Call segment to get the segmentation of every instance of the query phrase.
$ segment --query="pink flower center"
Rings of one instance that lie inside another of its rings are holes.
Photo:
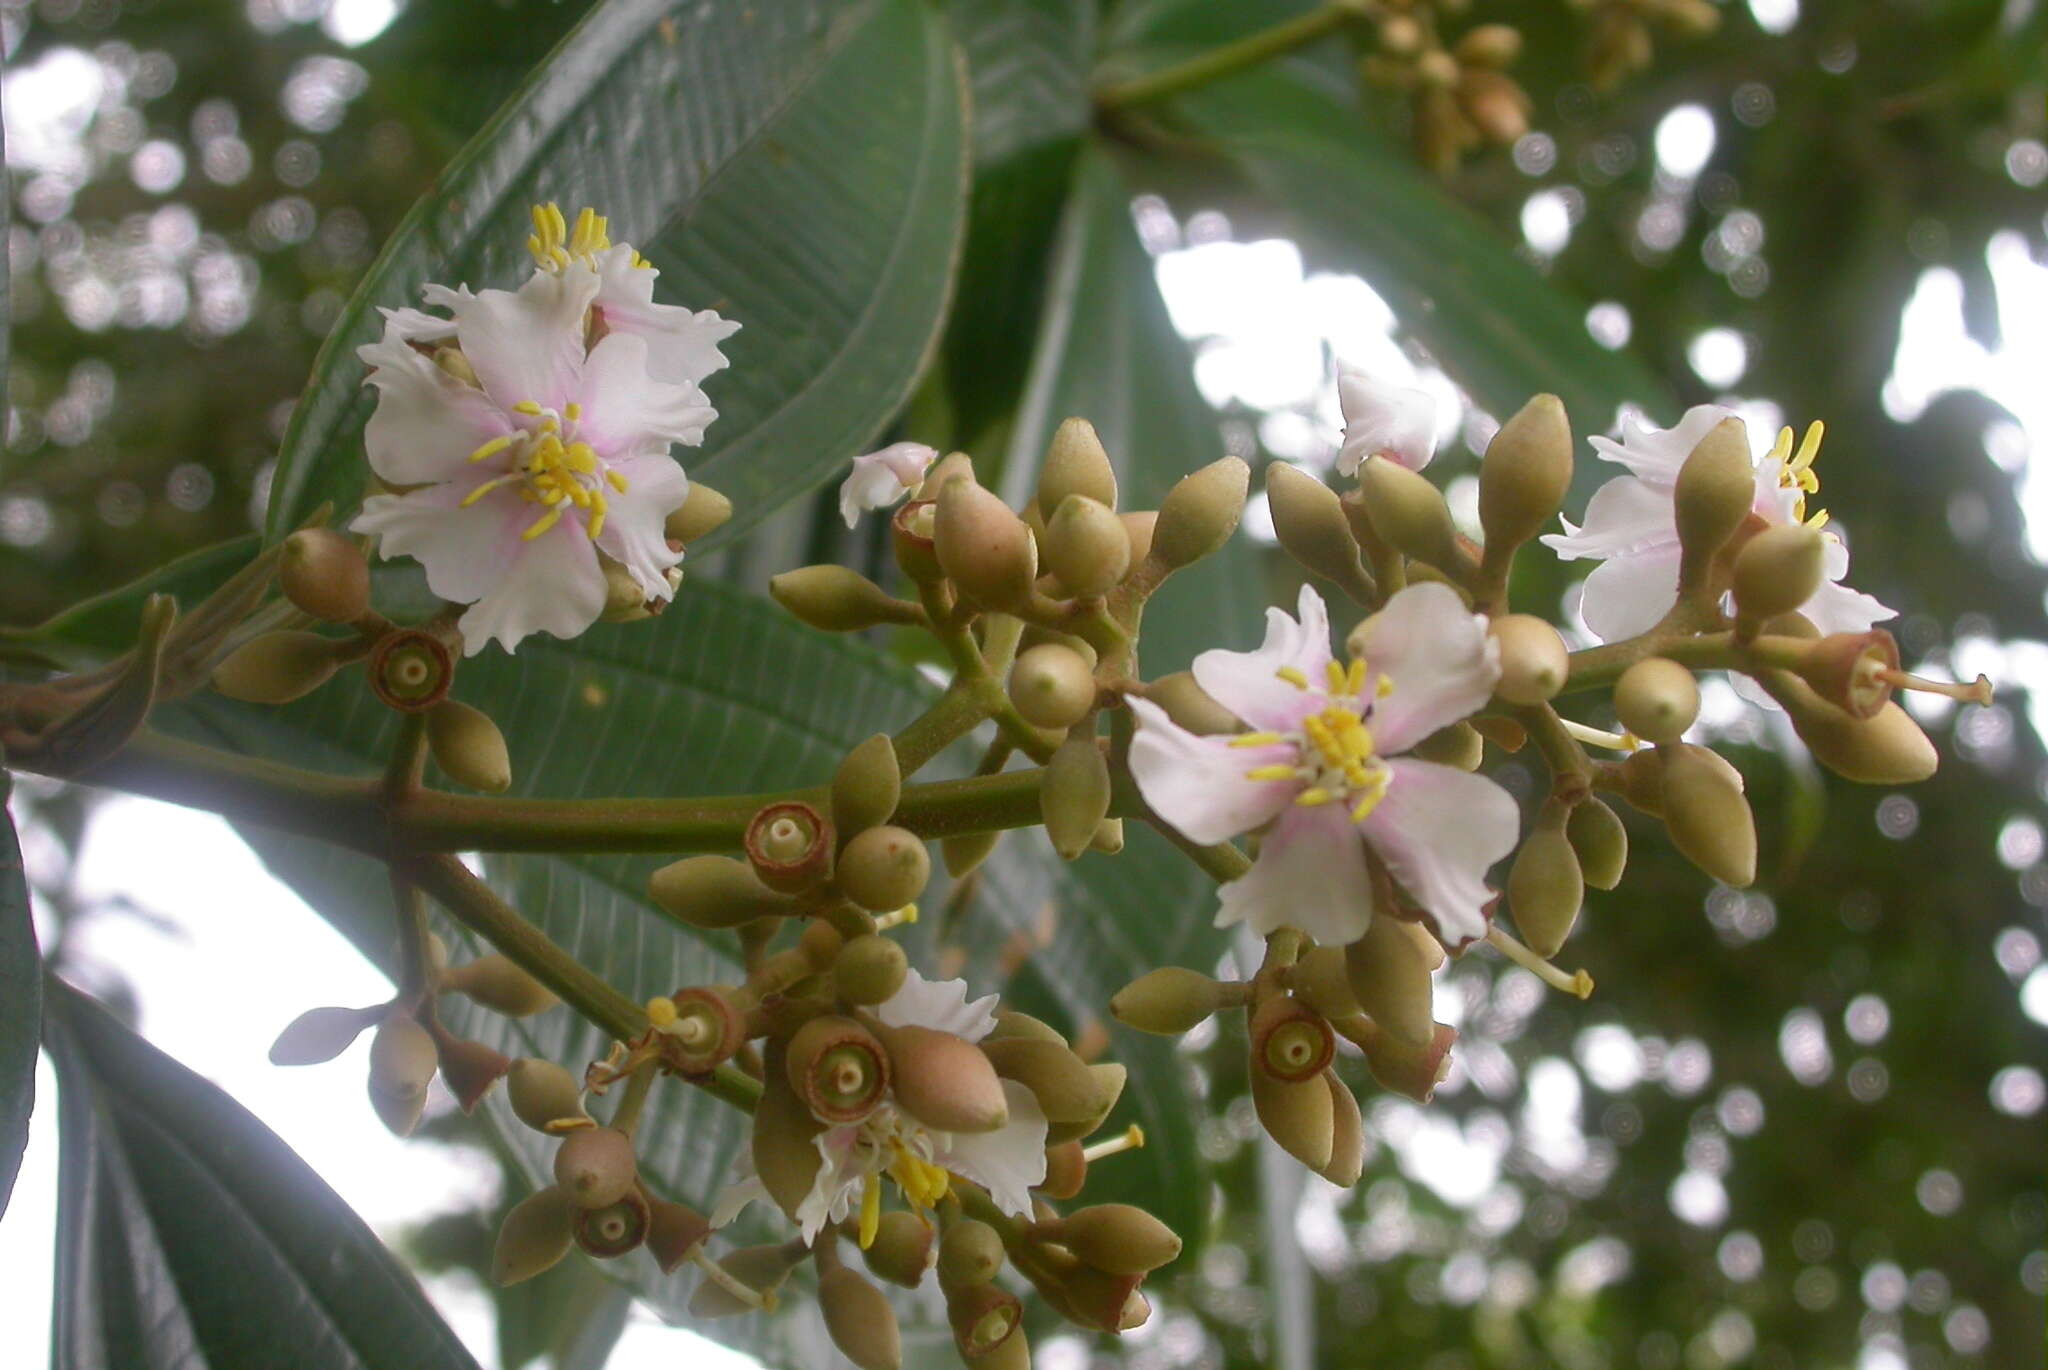
[[[1291,781],[1302,785],[1293,802],[1307,808],[1341,801],[1351,808],[1352,822],[1362,821],[1382,801],[1392,777],[1392,769],[1376,753],[1370,722],[1377,699],[1391,692],[1391,681],[1381,675],[1370,699],[1366,698],[1366,664],[1355,659],[1348,668],[1333,660],[1326,664],[1326,684],[1314,688],[1306,674],[1296,667],[1283,667],[1275,674],[1299,690],[1323,699],[1323,707],[1303,715],[1297,731],[1247,732],[1232,740],[1230,746],[1248,748],[1285,744],[1293,748],[1296,761],[1262,765],[1246,772],[1246,778],[1260,782]]]
[[[471,463],[482,462],[503,453],[511,453],[506,472],[477,486],[461,502],[466,509],[497,489],[518,482],[520,499],[543,507],[520,536],[529,541],[546,534],[571,508],[584,511],[583,529],[594,542],[601,533],[608,511],[606,489],[623,494],[629,487],[625,477],[609,468],[589,444],[575,438],[575,429],[582,416],[580,404],[571,403],[559,414],[530,400],[513,406],[515,412],[539,422],[523,432],[498,436],[479,446],[468,458]]]

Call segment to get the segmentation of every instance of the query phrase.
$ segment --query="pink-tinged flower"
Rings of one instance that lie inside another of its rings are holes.
[[[938,454],[934,448],[920,443],[904,441],[892,444],[875,452],[853,458],[851,472],[840,487],[840,510],[848,528],[855,527],[862,512],[892,507],[919,485]]]
[[[1590,630],[1605,642],[1635,636],[1655,626],[1675,603],[1681,551],[1676,524],[1674,490],[1680,466],[1709,431],[1735,413],[1721,406],[1703,405],[1689,409],[1672,429],[1655,430],[1631,416],[1624,419],[1620,443],[1600,436],[1590,439],[1599,457],[1626,467],[1629,473],[1609,480],[1594,493],[1582,524],[1542,538],[1562,559],[1592,558],[1602,561],[1586,580],[1581,612]],[[1771,451],[1755,464],[1754,516],[1769,525],[1805,522],[1817,528],[1827,523],[1826,513],[1808,513],[1806,498],[1820,487],[1813,467],[1824,429],[1815,422],[1795,450],[1793,429],[1783,429]],[[1840,584],[1849,569],[1849,551],[1840,538],[1828,532],[1824,581],[1801,611],[1823,633],[1862,632],[1896,613],[1875,599]]]
[[[1003,1212],[1027,1220],[1032,1214],[1031,1188],[1045,1180],[1047,1119],[1035,1095],[1021,1083],[1003,1082],[1009,1121],[1001,1128],[980,1134],[951,1133],[929,1128],[886,1098],[866,1118],[825,1128],[814,1140],[823,1162],[795,1216],[805,1241],[812,1241],[825,1226],[860,1214],[861,1245],[870,1242],[879,1216],[882,1179],[892,1180],[912,1208],[927,1213],[944,1198],[955,1175],[983,1187]],[[995,1027],[996,995],[969,1000],[964,980],[927,981],[913,968],[896,994],[876,1008],[876,1017],[891,1027],[917,1026],[951,1033],[977,1043]],[[714,1225],[728,1224],[749,1202],[769,1197],[745,1152],[735,1162],[735,1177],[711,1214]]]
[[[1301,590],[1298,620],[1270,608],[1265,643],[1252,653],[1211,650],[1197,657],[1192,671],[1202,688],[1249,726],[1242,734],[1201,736],[1184,730],[1148,701],[1132,699],[1139,725],[1130,748],[1130,766],[1147,804],[1190,841],[1214,844],[1251,831],[1260,833],[1257,857],[1248,874],[1223,886],[1217,926],[1246,922],[1261,935],[1288,924],[1331,946],[1362,937],[1376,909],[1369,860],[1377,860],[1453,949],[1486,935],[1487,870],[1515,846],[1520,820],[1515,800],[1490,780],[1400,754],[1486,704],[1500,676],[1498,646],[1477,616],[1444,584],[1422,583],[1403,589],[1352,634],[1353,661],[1341,664],[1331,650],[1325,606],[1312,587]]]
[[[387,310],[384,338],[359,350],[379,399],[364,436],[371,468],[394,493],[371,496],[351,527],[379,536],[384,554],[418,558],[436,596],[469,606],[458,625],[471,655],[494,639],[510,650],[533,631],[569,638],[589,627],[606,607],[606,563],[621,567],[650,601],[671,597],[670,572],[682,555],[667,542],[663,523],[687,496],[688,478],[669,452],[672,444],[698,445],[716,413],[689,373],[721,358],[705,338],[725,335],[683,309],[670,316],[634,313],[638,287],[616,313],[594,313],[607,286],[592,250],[543,264],[516,292],[426,286],[425,301],[448,311],[446,318],[411,309]],[[587,229],[587,210],[576,241],[600,254],[614,250]],[[653,375],[658,359],[673,380]]]
[[[1436,403],[1427,392],[1377,381],[1358,371],[1341,370],[1338,380],[1339,399],[1345,423],[1342,444],[1334,462],[1340,475],[1351,476],[1366,458],[1381,454],[1412,470],[1420,470],[1432,460],[1436,444]]]

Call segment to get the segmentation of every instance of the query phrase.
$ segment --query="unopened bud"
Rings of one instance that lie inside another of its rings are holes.
[[[1128,1082],[1128,1069],[1120,1062],[1099,1062],[1086,1067],[1093,1081],[1099,1107],[1094,1115],[1076,1122],[1049,1122],[1047,1134],[1048,1145],[1089,1136],[1098,1131],[1118,1102]]]
[[[1739,888],[1751,884],[1756,876],[1757,836],[1753,814],[1743,794],[1739,773],[1731,781],[1729,767],[1716,764],[1707,749],[1684,743],[1662,744],[1664,817],[1675,847],[1701,870],[1725,884]]]
[[[877,913],[891,911],[911,903],[924,889],[930,878],[930,855],[923,841],[905,828],[882,824],[857,834],[844,846],[835,877],[841,891],[861,907]]]
[[[215,668],[212,679],[216,689],[233,699],[260,704],[282,704],[300,698],[320,686],[336,672],[338,642],[310,632],[283,630],[261,634],[235,650]]]
[[[557,1188],[548,1187],[534,1193],[508,1211],[500,1226],[493,1253],[490,1274],[491,1282],[500,1287],[518,1284],[553,1267],[568,1253],[573,1243],[574,1204]]]
[[[937,1235],[930,1221],[905,1209],[891,1209],[882,1214],[873,1240],[863,1252],[863,1259],[869,1270],[881,1278],[905,1288],[918,1288],[935,1262]]]
[[[1064,1047],[1070,1045],[1067,1038],[1050,1024],[1039,1018],[1013,1009],[1002,1009],[995,1014],[995,1023],[986,1040],[1021,1038],[1050,1042]]]
[[[381,1119],[395,1135],[408,1136],[421,1114],[428,1086],[438,1068],[438,1053],[432,1036],[413,1018],[393,1015],[381,1023],[371,1041],[368,1082],[371,1098]]]
[[[1482,69],[1467,69],[1461,73],[1456,95],[1463,113],[1486,139],[1501,146],[1511,146],[1529,131],[1533,102],[1517,81],[1501,72]]]
[[[1480,476],[1479,513],[1490,563],[1534,537],[1557,513],[1573,476],[1572,435],[1563,405],[1556,395],[1540,394],[1531,399],[1499,428],[1485,450]]]
[[[1190,672],[1182,671],[1162,677],[1146,685],[1144,697],[1164,710],[1176,724],[1199,735],[1234,734],[1245,730],[1243,722],[1201,688]]]
[[[819,1304],[832,1342],[858,1370],[898,1370],[903,1360],[899,1324],[887,1297],[873,1283],[845,1265],[837,1265],[821,1274],[818,1287]]]
[[[1290,970],[1289,982],[1297,998],[1326,1019],[1349,1018],[1362,1012],[1351,991],[1348,977],[1346,952],[1343,946],[1316,946],[1304,951]]]
[[[1565,831],[1571,807],[1554,799],[1547,801],[1533,828],[1523,841],[1510,870],[1506,893],[1515,923],[1528,947],[1544,959],[1555,955],[1571,931],[1583,902],[1585,884],[1578,856]]]
[[[1616,682],[1613,699],[1622,726],[1640,739],[1660,743],[1678,740],[1695,722],[1700,708],[1700,691],[1692,671],[1666,658],[1650,657],[1631,665]]]
[[[947,1313],[957,1349],[964,1360],[978,1369],[999,1346],[1021,1333],[1022,1308],[1017,1296],[994,1284],[986,1282],[957,1286],[947,1291]]]
[[[1691,589],[1704,583],[1711,562],[1748,517],[1756,494],[1751,454],[1745,427],[1740,419],[1731,418],[1720,421],[1702,438],[1680,467],[1674,490],[1675,521],[1683,551],[1681,589]]]
[[[1579,860],[1584,882],[1597,889],[1611,890],[1617,887],[1625,871],[1628,853],[1627,829],[1611,807],[1597,797],[1589,796],[1574,806],[1566,827],[1566,834]]]
[[[1269,1136],[1286,1151],[1310,1169],[1319,1171],[1331,1162],[1334,1144],[1334,1111],[1330,1092],[1320,1076],[1290,1082],[1260,1071],[1251,1072],[1251,1092],[1257,1116]]]
[[[1924,732],[1896,702],[1887,702],[1868,718],[1859,719],[1823,700],[1797,678],[1781,673],[1769,673],[1762,681],[1773,697],[1785,708],[1795,730],[1819,762],[1844,778],[1858,783],[1891,785],[1913,783],[1926,779],[1938,768],[1938,754]]]
[[[1035,1188],[1046,1198],[1063,1201],[1077,1196],[1084,1186],[1090,1163],[1082,1142],[1076,1139],[1049,1146],[1046,1152],[1046,1176]]]
[[[732,1293],[723,1283],[710,1279],[701,1279],[688,1304],[688,1312],[696,1318],[715,1319],[752,1313],[776,1307],[778,1293],[792,1271],[811,1255],[808,1246],[800,1241],[740,1248],[726,1254],[717,1264],[733,1282],[757,1296],[750,1301]]]
[[[1429,735],[1411,749],[1411,754],[1417,758],[1471,772],[1477,771],[1483,761],[1485,740],[1479,731],[1467,722],[1459,721]]]
[[[513,1062],[506,1079],[507,1096],[515,1116],[534,1131],[547,1132],[550,1124],[560,1120],[586,1118],[580,1087],[574,1075],[556,1063],[538,1058],[521,1058]]]
[[[990,1224],[971,1218],[963,1218],[949,1226],[938,1245],[937,1268],[942,1285],[951,1290],[986,1284],[993,1280],[1005,1264],[1006,1254],[1002,1239]]]
[[[819,564],[775,575],[769,582],[770,595],[794,616],[811,627],[828,632],[853,632],[885,624],[915,624],[920,616],[916,606],[892,596],[866,577],[841,565]]]
[[[1018,656],[1009,674],[1009,694],[1019,713],[1028,721],[1040,727],[1057,730],[1069,728],[1082,720],[1095,707],[1096,683],[1092,669],[1082,654],[1060,644],[1043,644],[1029,648]]]
[[[1489,23],[1476,26],[1461,36],[1452,49],[1453,54],[1462,65],[1495,68],[1511,67],[1522,50],[1522,34],[1514,26],[1502,23]]]
[[[1284,994],[1272,994],[1257,1005],[1248,1023],[1252,1069],[1289,1082],[1307,1080],[1322,1073],[1334,1057],[1335,1037],[1327,1021],[1304,1002]]]
[[[817,887],[831,873],[835,843],[832,825],[810,804],[791,800],[766,805],[756,812],[743,836],[743,848],[756,875],[767,888],[792,895]]]
[[[930,502],[936,501],[940,492],[956,479],[963,479],[971,483],[978,481],[971,457],[966,452],[954,451],[942,457],[928,469],[916,493],[919,500]]]
[[[1752,637],[1766,620],[1801,609],[1823,583],[1827,543],[1819,530],[1804,524],[1787,524],[1768,528],[1751,537],[1734,559],[1733,589],[1738,615],[1738,636]]]
[[[790,1085],[818,1118],[830,1124],[854,1123],[870,1114],[888,1091],[890,1080],[889,1057],[873,1034],[852,1019],[830,1014],[811,1018],[789,1042],[786,1052],[786,1067]]]
[[[758,918],[787,915],[795,906],[790,898],[765,887],[747,863],[723,856],[705,855],[685,858],[656,870],[649,881],[650,898],[660,908],[683,923],[696,928],[719,929],[735,927]]]
[[[611,1204],[579,1208],[572,1219],[572,1230],[576,1244],[589,1255],[599,1259],[615,1259],[639,1248],[647,1238],[652,1225],[652,1208],[648,1197],[636,1185]]]
[[[1145,1275],[1177,1259],[1182,1249],[1181,1239],[1159,1219],[1142,1209],[1120,1202],[1083,1207],[1054,1222],[1037,1225],[1031,1235],[1058,1242],[1090,1265],[1113,1275]]]
[[[1339,496],[1318,478],[1286,461],[1274,462],[1267,470],[1266,489],[1276,535],[1281,547],[1306,570],[1332,581],[1359,603],[1372,603],[1375,587],[1360,563],[1360,550],[1342,508]]]
[[[650,1219],[644,1243],[664,1273],[672,1273],[702,1247],[712,1231],[709,1219],[690,1205],[649,1197]]]
[[[1182,478],[1168,492],[1161,505],[1151,541],[1150,556],[1171,570],[1178,570],[1220,549],[1235,531],[1247,497],[1250,467],[1238,457],[1223,457]]]
[[[1050,516],[1070,496],[1079,495],[1114,510],[1117,500],[1117,483],[1113,466],[1093,425],[1086,418],[1070,417],[1062,422],[1053,435],[1037,484],[1038,507]]]
[[[1098,1085],[1088,1066],[1066,1044],[1030,1037],[987,1038],[979,1044],[1000,1077],[1015,1081],[1031,1091],[1050,1123],[1076,1123],[1092,1121],[1106,1112]]]
[[[382,1010],[335,1007],[318,1007],[301,1014],[281,1032],[270,1048],[268,1058],[273,1065],[296,1066],[322,1063],[333,1059],[347,1049],[363,1031],[376,1021]]]
[[[1182,967],[1163,967],[1144,974],[1117,992],[1110,1001],[1110,1012],[1119,1022],[1142,1031],[1173,1036],[1190,1030],[1212,1016],[1227,1001],[1224,986],[1202,973]]]
[[[1389,459],[1373,458],[1362,463],[1358,470],[1363,505],[1372,529],[1382,541],[1410,557],[1448,572],[1461,566],[1464,561],[1451,515],[1440,492],[1427,478]]]
[[[452,343],[435,348],[432,355],[433,362],[445,373],[467,386],[481,388],[481,382],[474,368],[458,343]]]
[[[750,1147],[755,1168],[772,1200],[793,1220],[814,1184],[823,1161],[814,1140],[825,1128],[788,1082],[785,1058],[772,1049],[768,1054],[761,1097],[755,1111]]]
[[[1058,747],[1046,767],[1040,790],[1041,810],[1046,833],[1057,853],[1066,860],[1074,860],[1089,848],[1099,824],[1106,816],[1111,797],[1111,782],[1105,757],[1094,736],[1075,731]]]
[[[1326,1072],[1321,1078],[1328,1087],[1332,1105],[1332,1149],[1330,1161],[1317,1171],[1322,1178],[1342,1188],[1348,1188],[1356,1184],[1362,1173],[1365,1157],[1365,1143],[1362,1114],[1354,1094],[1333,1072]]]
[[[369,609],[370,581],[367,559],[351,540],[339,532],[323,528],[307,528],[291,534],[282,545],[278,568],[281,590],[297,609],[327,622],[348,623],[362,616]]]
[[[525,1017],[545,1011],[559,1003],[557,996],[533,976],[501,954],[490,953],[471,962],[449,969],[442,978],[441,988],[462,993],[484,1007],[509,1017]]]
[[[503,792],[512,781],[508,747],[501,731],[485,713],[455,699],[443,699],[427,713],[427,741],[435,762],[457,783],[490,793]]]
[[[1697,38],[1708,36],[1717,30],[1722,20],[1721,12],[1707,0],[1664,0],[1658,8],[1659,16],[1674,33],[1682,37]]]
[[[633,1186],[638,1176],[632,1137],[617,1128],[595,1127],[569,1131],[555,1154],[553,1169],[558,1187],[581,1208],[600,1208],[618,1202]]]
[[[1142,562],[1149,556],[1157,526],[1158,511],[1135,511],[1120,514],[1119,519],[1123,524],[1131,547],[1131,561],[1134,566]]]
[[[833,984],[839,997],[852,1004],[872,1006],[890,999],[901,987],[907,976],[907,956],[900,944],[885,936],[871,933],[855,937],[844,944],[833,963]]]
[[[1091,850],[1114,856],[1121,852],[1125,843],[1124,819],[1115,817],[1105,818],[1098,824],[1089,844]]]
[[[1124,525],[1108,504],[1074,493],[1057,505],[1049,518],[1043,539],[1044,568],[1055,576],[1070,595],[1081,598],[1100,597],[1124,578],[1131,564],[1131,541]]]
[[[1433,1030],[1431,962],[1416,935],[1394,916],[1381,911],[1372,917],[1363,936],[1346,947],[1347,973],[1353,996],[1363,1011],[1400,1040],[1412,1044],[1427,1043]]]
[[[949,876],[957,881],[976,870],[994,850],[1002,836],[1000,831],[951,835],[941,840],[941,851],[943,864]]]
[[[1030,601],[1037,572],[1037,543],[1030,529],[1001,499],[979,485],[965,480],[952,480],[938,491],[933,540],[941,567],[966,599],[984,608],[1000,610],[1022,607]]]
[[[887,734],[877,734],[850,750],[836,771],[830,788],[833,825],[843,839],[887,821],[894,812],[901,794],[901,772],[894,745]]]
[[[1561,691],[1569,676],[1569,654],[1557,630],[1544,620],[1527,614],[1508,614],[1493,619],[1489,630],[1500,646],[1501,675],[1495,691],[1505,701],[1520,705],[1537,705],[1552,699]]]
[[[697,541],[728,522],[733,512],[731,501],[724,495],[699,481],[692,479],[684,502],[667,516],[663,532],[668,540],[686,545]]]
[[[926,1126],[943,1131],[979,1133],[993,1131],[1008,1123],[1009,1109],[1002,1082],[988,1058],[978,1047],[951,1033],[913,1025],[889,1029],[884,1038],[895,1082],[895,1102]]]
[[[650,597],[638,578],[623,565],[607,557],[600,556],[600,567],[605,583],[605,600],[600,613],[600,620],[607,623],[624,623],[641,621],[653,616],[658,604],[650,608]],[[676,584],[680,584],[679,568]]]

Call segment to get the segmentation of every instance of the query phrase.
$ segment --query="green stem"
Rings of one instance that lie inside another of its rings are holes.
[[[1633,664],[1653,656],[1664,657],[1695,670],[1714,669],[1753,671],[1762,668],[1793,669],[1802,661],[1808,644],[1802,639],[1780,636],[1759,636],[1747,644],[1737,643],[1732,632],[1726,630],[1698,635],[1655,632],[1571,654],[1568,681],[1561,693],[1572,693],[1610,686]]]
[[[960,687],[957,683],[939,697],[925,713],[895,734],[893,739],[901,775],[912,775],[955,741],[969,733],[988,717],[984,699],[974,690]]]
[[[1096,107],[1105,113],[1151,103],[1200,87],[1285,54],[1320,39],[1363,16],[1367,7],[1355,0],[1332,0],[1319,8],[1161,70],[1100,88],[1095,94]]]

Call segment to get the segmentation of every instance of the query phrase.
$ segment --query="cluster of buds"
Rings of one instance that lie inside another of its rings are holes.
[[[1702,38],[1716,31],[1722,19],[1719,9],[1707,0],[1570,0],[1574,7],[1588,13],[1589,23],[1586,62],[1589,78],[1597,89],[1609,89],[1652,65],[1655,53],[1653,29],[1660,28],[1680,40]]]
[[[1418,156],[1432,170],[1445,176],[1455,171],[1465,156],[1487,145],[1510,146],[1528,131],[1533,102],[1508,70],[1521,54],[1522,35],[1512,24],[1492,23],[1473,26],[1448,45],[1439,35],[1435,17],[1429,7],[1387,8],[1376,15],[1375,50],[1360,58],[1359,72],[1369,83],[1405,92],[1409,98],[1413,140]]]

